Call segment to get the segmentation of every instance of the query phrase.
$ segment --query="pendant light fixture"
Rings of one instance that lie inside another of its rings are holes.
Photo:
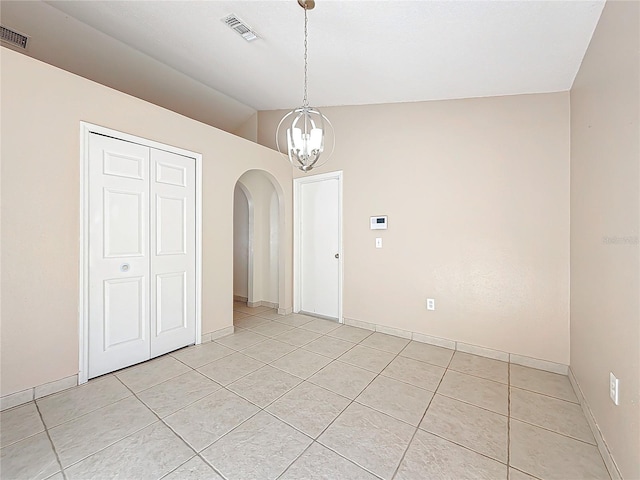
[[[333,152],[334,145],[333,127],[327,117],[316,108],[309,106],[307,93],[308,75],[308,26],[307,11],[315,8],[315,0],[297,0],[298,4],[304,9],[304,89],[302,106],[287,113],[279,123],[276,132],[276,146],[279,152],[287,156],[291,164],[305,173],[326,163]],[[318,161],[325,150],[325,138],[331,143],[331,150],[323,157],[323,161]]]

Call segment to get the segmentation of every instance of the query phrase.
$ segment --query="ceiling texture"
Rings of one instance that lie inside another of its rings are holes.
[[[304,11],[294,0],[126,1],[0,1],[1,24],[31,37],[25,54],[232,133],[259,110],[291,109],[302,104]],[[316,107],[406,102],[565,91],[570,89],[604,6],[604,0],[507,1],[489,0],[454,1],[404,0],[316,0],[316,8],[309,11],[309,102]],[[220,20],[233,12],[260,37],[249,43]]]

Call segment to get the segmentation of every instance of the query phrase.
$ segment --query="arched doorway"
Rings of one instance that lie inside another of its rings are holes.
[[[266,306],[272,308],[278,308],[283,305],[284,285],[284,261],[282,235],[284,223],[284,211],[282,190],[276,180],[269,173],[259,170],[246,171],[238,180],[234,190],[234,278],[233,285],[234,300],[246,302],[247,306],[252,307]]]

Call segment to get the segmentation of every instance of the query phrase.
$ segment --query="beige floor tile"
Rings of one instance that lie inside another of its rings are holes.
[[[62,472],[58,472],[53,475],[46,478],[46,480],[65,480],[63,475]]]
[[[415,426],[419,424],[426,409],[433,396],[433,392],[410,385],[388,377],[378,376],[369,385],[356,399],[356,401],[386,414]]]
[[[187,462],[179,467],[168,475],[162,478],[162,480],[223,480],[210,466],[199,457],[195,456]]]
[[[511,408],[510,413],[512,418],[536,425],[595,445],[596,443],[588,423],[580,405],[570,402],[516,388],[511,388]]]
[[[267,340],[257,344],[241,351],[241,353],[251,357],[262,362],[269,363],[291,352],[298,347],[272,339]]]
[[[445,372],[444,368],[429,364],[409,358],[398,356],[383,370],[381,374],[431,391],[435,391]]]
[[[58,463],[51,444],[46,433],[42,432],[27,438],[21,441],[0,449],[0,478],[9,480],[38,479],[44,479],[60,471],[60,467]]]
[[[278,480],[335,480],[339,479],[360,480],[377,480],[377,477],[316,442],[314,442],[289,468]]]
[[[272,321],[275,321],[280,319],[285,318],[285,315],[282,315],[277,312],[277,310],[273,310],[273,311],[258,313],[257,317],[265,319]],[[293,325],[291,326],[295,326],[297,325]]]
[[[271,363],[271,365],[286,372],[304,379],[309,377],[324,367],[333,360],[329,358],[303,349],[298,349]]]
[[[0,413],[0,447],[4,447],[12,444],[31,436],[44,431],[44,426],[34,402],[30,402],[26,404],[4,411]]]
[[[116,376],[128,387],[135,393],[140,392],[165,381],[185,373],[191,370],[188,366],[168,355],[117,372]]]
[[[418,430],[408,449],[395,477],[398,480],[452,479],[461,480],[507,480],[507,466],[496,461],[452,443],[422,430]]]
[[[351,399],[355,399],[367,386],[376,376],[374,373],[360,368],[337,361],[334,361],[316,374],[309,378],[310,382]]]
[[[222,385],[227,385],[256,370],[263,367],[265,364],[241,353],[236,353],[218,360],[199,368],[198,371]]]
[[[159,416],[162,418],[220,389],[220,385],[209,378],[197,372],[191,371],[187,373],[174,378],[153,387],[142,392],[138,395],[139,399],[143,402]]]
[[[323,336],[302,347],[305,349],[333,359],[337,358],[355,346],[355,344],[353,343],[326,336]]]
[[[454,355],[452,360],[448,368],[459,372],[484,378],[505,384],[509,384],[509,378],[508,363],[497,360],[458,351]]]
[[[275,339],[282,342],[288,343],[295,346],[300,347],[309,343],[321,337],[321,334],[298,328],[296,328],[275,337]]]
[[[202,345],[188,347],[171,353],[173,357],[184,363],[192,368],[197,368],[231,354],[235,351],[214,342],[210,342]]]
[[[69,389],[59,393],[36,400],[46,426],[50,428],[115,402],[132,395],[131,391],[113,375],[92,380],[80,386]]]
[[[157,479],[170,472],[193,456],[193,451],[168,428],[162,422],[157,422],[72,466],[64,471],[69,480],[85,480],[89,478],[93,480],[121,478],[125,479],[148,480]]]
[[[275,479],[282,474],[285,470],[310,444],[313,440],[265,412],[260,412],[202,452],[202,456],[225,476],[229,480],[248,480],[253,479],[268,480]]]
[[[299,328],[301,328],[319,333],[324,335],[333,330],[339,327],[341,325],[336,321],[327,320],[315,318],[310,321],[311,322],[306,323]]]
[[[338,358],[340,361],[366,369],[379,374],[395,357],[395,355],[390,353],[359,345],[357,345]]]
[[[343,340],[355,343],[359,343],[360,342],[374,333],[373,331],[368,330],[356,327],[346,325],[342,325],[328,333],[327,335],[333,337]]]
[[[268,407],[267,411],[311,437],[316,438],[350,403],[349,399],[334,393],[308,382],[304,382],[287,393]]]
[[[271,321],[267,319],[256,316],[250,316],[246,316],[238,319],[234,319],[234,326],[245,329],[252,329],[264,325],[271,323]]]
[[[442,395],[435,396],[424,418],[420,424],[420,428],[504,463],[507,461],[507,442],[508,418],[490,411],[476,407]]]
[[[509,480],[538,480],[534,477],[511,467],[509,467]]]
[[[400,421],[357,403],[352,403],[329,427],[318,439],[320,443],[362,466],[377,475],[385,479],[390,479],[397,467],[406,448],[415,432],[415,428]]]
[[[244,330],[244,329],[229,335],[225,336],[215,340],[215,342],[222,345],[235,350],[241,350],[266,340],[267,337],[258,334],[250,330]]]
[[[235,325],[236,320],[243,319],[241,318],[246,318],[251,316],[250,314],[237,311],[234,308],[233,315],[233,320]]]
[[[279,315],[278,318],[273,318],[274,321],[295,327],[300,327],[314,320],[313,318],[303,315],[295,314],[285,315]]]
[[[55,447],[61,463],[64,468],[115,443],[157,421],[157,417],[135,397],[128,397],[120,401],[87,414],[53,428],[48,432]]]
[[[578,403],[577,398],[569,381],[568,376],[557,374],[522,366],[510,364],[510,384],[512,386],[573,402]]]
[[[165,418],[164,421],[194,449],[199,452],[258,412],[258,408],[244,399],[226,389],[222,389]]]
[[[252,331],[271,338],[274,338],[294,328],[292,326],[277,322],[273,321],[269,321],[269,323],[265,324],[252,328]]]
[[[256,371],[227,386],[228,389],[241,396],[262,408],[263,408],[294,387],[303,380],[268,365]]]
[[[537,427],[515,420],[511,418],[510,435],[510,463],[513,467],[545,480],[588,479],[609,479],[606,468],[598,450],[595,446]]]
[[[410,358],[443,367],[447,367],[454,353],[453,350],[437,346],[419,342],[411,341],[400,353],[401,356]]]
[[[508,415],[508,386],[503,384],[485,379],[464,374],[454,371],[448,369],[438,389],[437,393],[504,415]]]
[[[363,340],[360,345],[362,345],[395,354],[400,353],[410,341],[410,340],[403,338],[376,332]]]
[[[250,315],[255,315],[272,310],[271,308],[266,306],[254,307],[250,307],[245,304],[236,303],[238,304],[234,304],[233,309],[235,311],[243,313],[246,313]]]

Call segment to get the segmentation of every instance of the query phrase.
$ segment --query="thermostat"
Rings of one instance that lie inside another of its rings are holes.
[[[370,217],[370,229],[374,230],[387,229],[387,216],[372,216],[374,217]]]

